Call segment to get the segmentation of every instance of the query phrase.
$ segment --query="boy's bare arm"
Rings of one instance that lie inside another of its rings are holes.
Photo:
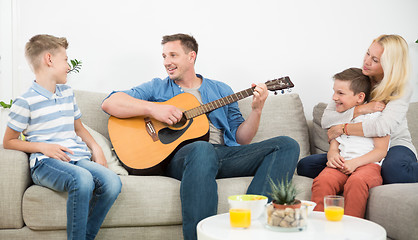
[[[55,144],[51,144],[39,142],[33,142],[23,141],[19,139],[20,132],[15,131],[8,127],[7,128],[3,140],[3,144],[4,148],[9,149],[17,150],[29,153],[33,153],[40,152],[49,157],[52,158],[68,162],[70,159],[68,155],[64,152],[74,153],[69,149],[65,147]]]
[[[374,149],[371,151],[359,157],[346,162],[345,166],[342,172],[346,174],[350,174],[355,171],[358,167],[371,163],[378,162],[383,159],[386,155],[387,154],[390,137],[388,134],[387,136],[383,137],[377,137],[373,138],[374,144]]]
[[[107,162],[104,156],[104,154],[101,148],[94,139],[88,131],[82,124],[81,120],[77,118],[74,122],[75,131],[78,136],[82,138],[82,139],[92,151],[92,160],[95,162],[107,167]]]
[[[339,147],[339,143],[336,139],[332,139],[330,143],[330,146],[327,155],[327,165],[328,167],[340,169],[344,167],[344,159],[340,154]]]

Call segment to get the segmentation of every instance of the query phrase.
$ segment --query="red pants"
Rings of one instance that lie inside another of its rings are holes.
[[[369,193],[369,189],[382,184],[381,169],[379,165],[372,163],[356,168],[356,170],[350,175],[347,175],[334,168],[327,167],[314,179],[312,187],[312,195],[311,200],[317,204],[314,210],[319,211],[324,211],[324,196],[329,195],[336,195],[343,192],[344,198],[344,214],[362,218],[364,218]]]

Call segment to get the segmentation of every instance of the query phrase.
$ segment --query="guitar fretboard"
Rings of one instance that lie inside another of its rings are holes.
[[[255,87],[252,87],[247,89],[230,95],[214,101],[208,103],[192,109],[183,112],[186,119],[190,119],[212,111],[216,109],[237,101],[241,100],[249,96],[253,95]],[[281,90],[290,88],[294,86],[289,77],[287,76],[281,78],[268,81],[265,83],[268,90],[273,91]]]
[[[190,119],[201,115],[212,111],[216,109],[224,106],[229,104],[243,99],[252,95],[253,95],[254,87],[247,89],[230,95],[219,99],[200,106],[186,111],[184,113],[186,119]]]

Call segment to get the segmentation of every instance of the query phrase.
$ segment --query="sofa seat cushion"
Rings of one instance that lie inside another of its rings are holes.
[[[182,223],[180,199],[179,193],[180,189],[180,181],[172,178],[157,176],[120,176],[122,183],[122,190],[115,203],[107,215],[102,227],[121,227],[144,226],[167,225],[177,225]],[[33,185],[26,190],[23,199],[23,217],[26,224],[29,228],[36,230],[53,230],[66,228],[66,210],[67,192],[57,192],[41,186]]]
[[[129,176],[120,176],[122,183],[122,191],[115,203],[110,210],[102,226],[106,227],[164,226],[169,225],[182,225],[180,194],[180,181],[172,178],[160,176]],[[31,230],[57,230],[66,228],[66,207],[67,193],[57,192],[41,186],[33,185],[26,190],[23,199],[23,217],[26,224]],[[231,195],[241,194],[245,193],[253,177],[218,179],[219,204],[218,212],[223,213],[228,211],[227,197]],[[299,190],[298,199],[310,199],[310,191],[312,180],[308,178],[299,176],[294,176],[294,182]]]

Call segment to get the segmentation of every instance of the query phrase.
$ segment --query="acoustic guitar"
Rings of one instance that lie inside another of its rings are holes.
[[[247,97],[253,95],[254,87],[242,91],[202,105],[199,102],[192,94],[184,93],[178,95],[165,102],[156,102],[160,104],[173,105],[183,110],[183,116],[181,121],[173,125],[168,125],[150,117],[117,118],[113,116],[109,117],[108,126],[109,136],[118,157],[130,174],[139,175],[161,175],[166,165],[177,150],[186,144],[198,140],[203,140],[208,141],[209,137],[209,120],[205,114],[228,104],[238,101]],[[266,82],[268,90],[273,91],[288,89],[294,87],[288,76],[272,80]]]

